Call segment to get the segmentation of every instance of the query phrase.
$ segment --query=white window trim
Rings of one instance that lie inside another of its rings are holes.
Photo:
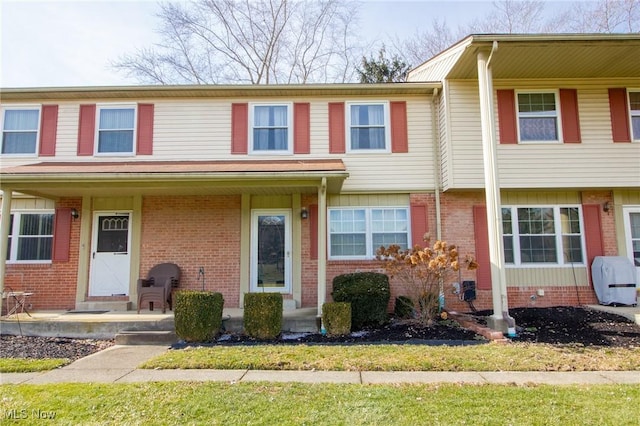
[[[6,104],[8,105],[3,105],[0,114],[0,156],[5,157],[10,157],[14,158],[21,157],[38,157],[40,150],[41,127],[42,113],[42,106],[38,104],[16,104],[12,105]],[[2,153],[4,134],[5,110],[38,110],[38,122],[36,132],[36,138],[35,153]]]
[[[371,211],[378,209],[402,209],[407,211],[407,244],[408,248],[413,247],[412,236],[411,212],[409,206],[343,206],[339,207],[329,207],[327,214],[327,242],[328,260],[371,260],[375,259],[377,247],[373,249],[372,242],[373,234],[371,224]],[[339,256],[331,254],[331,241],[330,220],[330,210],[365,210],[365,221],[366,227],[365,234],[366,254],[363,256]]]
[[[372,153],[391,153],[391,125],[389,101],[377,101],[371,100],[369,101],[350,101],[345,103],[345,130],[346,152],[349,153],[367,154]],[[353,149],[351,141],[351,105],[382,105],[384,112],[385,142],[385,149]]]
[[[518,144],[562,144],[563,139],[562,128],[562,121],[560,103],[559,90],[517,90],[515,93],[516,121],[518,138]],[[556,112],[555,116],[557,129],[557,140],[529,140],[523,141],[521,136],[520,123],[520,113],[518,99],[518,94],[544,94],[547,93],[553,93],[555,102]]]
[[[7,264],[51,264],[53,259],[43,260],[15,260],[16,253],[17,255],[19,234],[15,234],[15,230],[19,230],[19,220],[16,220],[16,215],[29,214],[37,214],[41,215],[50,214],[55,215],[55,210],[12,210],[10,215],[13,215],[13,229],[9,229],[9,235],[11,238],[11,244],[8,248],[12,256],[12,257],[7,260]],[[52,229],[52,237],[56,230]],[[53,256],[53,241],[52,243],[52,258]],[[54,218],[54,225],[55,223],[55,216]]]
[[[289,102],[279,102],[275,103],[267,102],[263,102],[259,103],[249,103],[248,131],[249,135],[249,155],[293,155],[293,145],[294,141],[293,136],[294,132],[293,113],[293,103]],[[254,125],[254,110],[256,106],[287,106],[287,150],[255,150],[254,147],[253,133]]]
[[[94,156],[105,157],[132,157],[136,155],[137,149],[137,127],[138,111],[137,104],[133,103],[119,103],[115,104],[109,103],[107,104],[97,104],[96,109],[94,142]],[[100,115],[100,111],[105,109],[133,109],[134,113],[133,121],[134,119],[133,131],[132,152],[99,152]]]
[[[540,205],[503,205],[502,208],[510,208],[512,213],[512,234],[507,234],[512,236],[513,240],[514,263],[505,263],[506,268],[549,268],[558,267],[560,268],[583,267],[587,266],[587,255],[585,241],[584,218],[581,205],[569,204],[542,204]],[[554,228],[557,253],[556,263],[522,263],[521,258],[519,237],[520,233],[517,215],[518,208],[553,208],[554,214]],[[580,221],[580,230],[581,248],[583,261],[579,263],[565,262],[564,257],[562,239],[562,231],[560,217],[560,208],[577,208]]]
[[[631,107],[630,93],[640,93],[640,88],[636,89],[635,87],[631,89],[627,89],[627,108],[629,116],[629,127],[630,135],[632,142],[640,142],[640,134],[636,138],[633,131],[633,117],[640,117],[640,110],[632,110]]]

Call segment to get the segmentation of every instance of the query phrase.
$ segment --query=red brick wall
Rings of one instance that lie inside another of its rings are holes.
[[[240,287],[240,258],[241,196],[180,197],[145,197],[143,202],[140,275],[145,276],[149,269],[158,263],[173,262],[181,267],[180,289],[202,289],[202,281],[198,279],[198,271],[201,266],[205,269],[205,290],[220,292],[224,298],[226,307],[238,307]]]
[[[68,262],[58,262],[43,264],[6,264],[5,290],[23,291],[35,293],[28,300],[27,305],[31,305],[32,310],[67,310],[75,308],[77,281],[80,225],[82,220],[92,220],[88,218],[81,217],[71,222],[70,253]],[[81,209],[81,199],[61,199],[55,207]],[[3,313],[6,306],[3,302]]]

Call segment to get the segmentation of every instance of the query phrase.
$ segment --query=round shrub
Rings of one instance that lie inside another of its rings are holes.
[[[222,314],[224,302],[222,294],[212,292],[183,290],[175,293],[174,320],[175,324],[176,334],[179,338],[189,342],[204,342],[211,341],[220,331],[222,323]]]
[[[351,304],[352,316],[352,327],[357,330],[367,326],[376,326],[386,323],[388,319],[387,308],[390,298],[390,288],[388,276],[384,274],[373,272],[361,272],[357,273],[338,275],[333,280],[333,289],[332,296],[334,301],[339,302],[347,302]]]
[[[351,330],[351,307],[350,303],[342,302],[329,302],[322,305],[322,321],[328,335],[333,336],[348,335]]]

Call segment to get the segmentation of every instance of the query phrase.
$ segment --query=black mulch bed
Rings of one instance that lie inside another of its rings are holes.
[[[553,307],[549,308],[513,308],[509,310],[510,315],[515,319],[517,335],[512,341],[556,344],[575,344],[587,346],[596,346],[640,348],[640,326],[628,319],[616,314],[578,307]],[[491,315],[490,311],[480,311],[475,314],[479,321],[486,320],[486,316]]]
[[[619,315],[577,307],[553,307],[549,308],[515,308],[510,310],[510,314],[516,319],[517,335],[512,341],[557,344],[614,347],[640,348],[640,326]],[[364,344],[387,343],[432,344],[466,344],[486,342],[482,337],[447,320],[436,322],[432,327],[422,327],[414,323],[393,321],[385,326],[354,333],[348,336],[338,337],[330,337],[315,333],[286,334],[274,341],[262,341],[235,334],[225,334],[209,345],[252,344]],[[102,350],[114,344],[113,340],[100,340],[36,337],[0,336],[0,358],[66,358],[72,361]],[[477,321],[482,324],[492,312],[485,311],[474,314]]]

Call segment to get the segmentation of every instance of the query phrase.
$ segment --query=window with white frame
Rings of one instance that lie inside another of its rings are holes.
[[[14,108],[6,108],[2,110],[2,141],[1,154],[13,154],[20,155],[31,154],[35,155],[37,151],[40,114],[40,109],[37,107],[18,107]]]
[[[347,113],[348,133],[349,142],[348,145],[350,151],[389,151],[389,118],[388,103],[384,102],[378,102],[376,103],[348,103]]]
[[[633,140],[640,141],[640,91],[630,91],[629,94],[630,112],[631,116],[632,130],[632,134]]]
[[[13,212],[10,218],[8,246],[7,261],[14,262],[34,263],[51,261],[52,257],[53,228],[54,218],[54,212]]]
[[[289,104],[282,104],[264,105],[254,104],[251,109],[251,142],[250,144],[252,153],[290,153],[292,148],[291,137],[292,139],[291,122],[291,109]]]
[[[504,244],[504,255],[506,264],[523,265],[548,264],[562,265],[569,264],[583,264],[585,260],[580,206],[539,206],[533,207],[528,206],[524,207],[502,207],[502,220]]]
[[[97,154],[133,154],[134,150],[135,120],[136,110],[134,106],[111,105],[109,106],[99,106],[97,114],[98,114],[97,139],[98,140],[97,149]]]
[[[536,93],[518,93],[517,98],[518,116],[519,138],[520,142],[555,142],[560,140],[558,122],[559,124],[557,101],[557,97],[555,92],[538,92]]]
[[[366,259],[375,257],[376,250],[381,246],[398,245],[403,249],[407,249],[410,244],[409,208],[384,207],[380,208],[363,207],[355,208],[329,208],[329,257],[335,259]]]

